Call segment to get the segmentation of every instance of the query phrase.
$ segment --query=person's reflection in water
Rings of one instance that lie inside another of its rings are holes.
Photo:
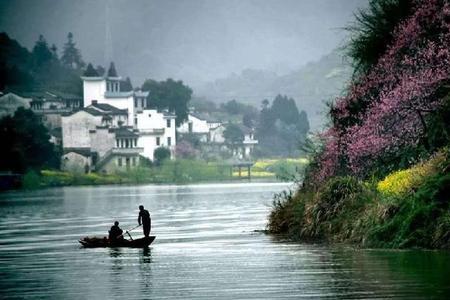
[[[152,261],[151,253],[151,249],[148,247],[144,247],[143,250],[142,255],[140,261],[142,263],[151,263]]]
[[[120,258],[118,257],[122,256],[122,249],[119,247],[115,247],[113,248],[109,248],[109,253],[110,257],[114,259],[114,262],[116,262],[116,259],[113,258]]]
[[[141,289],[141,293],[144,294],[150,298],[151,293],[153,289],[153,283],[152,272],[151,268],[153,260],[152,259],[152,255],[151,250],[149,247],[145,247],[140,254],[139,263],[139,275],[141,279],[141,284],[140,282]]]
[[[123,272],[124,274],[123,254],[121,248],[109,248],[109,253],[111,260],[110,284],[110,288],[115,298],[126,298],[126,295],[123,289],[123,285],[117,283],[122,283],[124,279]]]

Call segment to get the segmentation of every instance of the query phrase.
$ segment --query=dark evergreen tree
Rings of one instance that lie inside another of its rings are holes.
[[[69,68],[75,69],[79,69],[84,68],[85,64],[82,59],[80,50],[75,47],[75,42],[73,42],[73,35],[70,31],[67,36],[68,40],[64,46],[63,54],[61,58],[61,61],[63,65]]]
[[[264,155],[295,155],[300,149],[300,144],[305,141],[306,135],[309,130],[309,122],[305,111],[299,112],[294,99],[281,95],[277,95],[274,100],[271,107],[269,101],[265,100],[262,106],[263,107],[260,113],[258,125],[256,129],[256,137],[259,141],[259,148]]]
[[[310,128],[310,126],[307,114],[303,109],[300,113],[299,120],[297,127],[301,133],[302,133],[305,135],[309,132]]]
[[[40,68],[49,64],[54,58],[52,52],[48,46],[47,42],[43,36],[44,35],[40,35],[38,40],[33,48],[32,52],[33,64],[36,69]]]
[[[57,50],[58,50],[55,44],[52,44],[52,45],[50,49],[52,53],[53,57],[54,60],[58,60],[58,55]]]

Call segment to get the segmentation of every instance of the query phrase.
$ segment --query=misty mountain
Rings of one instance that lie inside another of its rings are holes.
[[[214,81],[194,88],[196,95],[207,98],[209,100],[217,102],[223,102],[233,99],[259,107],[263,98],[272,101],[277,94],[283,94],[295,99],[299,109],[307,112],[310,120],[312,129],[315,130],[324,125],[325,119],[324,111],[326,102],[330,101],[340,94],[345,87],[347,82],[351,76],[352,71],[351,67],[342,57],[338,50],[334,50],[317,61],[311,62],[305,65],[297,70],[284,75],[280,75],[269,70],[261,70],[247,69],[238,74],[232,74],[226,78],[218,79]]]

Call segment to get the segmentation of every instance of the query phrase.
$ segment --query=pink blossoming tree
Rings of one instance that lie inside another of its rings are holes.
[[[354,175],[363,177],[367,175],[374,162],[407,147],[416,147],[422,143],[427,143],[427,117],[441,108],[442,100],[436,93],[439,87],[449,81],[450,75],[450,3],[446,0],[415,0],[416,8],[412,16],[399,25],[394,34],[393,42],[371,70],[351,85],[346,96],[337,100],[330,110],[333,126],[322,137],[324,141],[324,148],[318,159],[318,165],[314,173],[315,180],[321,182],[333,175],[337,175],[342,168]]]

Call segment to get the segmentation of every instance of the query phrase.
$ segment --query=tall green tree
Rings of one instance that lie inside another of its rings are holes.
[[[300,132],[304,134],[305,135],[309,132],[310,128],[310,126],[307,114],[303,109],[300,113],[299,118],[299,120],[297,126]]]
[[[160,82],[150,79],[146,80],[141,89],[145,91],[150,91],[147,101],[148,101],[148,106],[157,109],[166,109],[176,114],[176,125],[178,126],[187,120],[189,111],[187,107],[192,95],[192,90],[189,86],[184,85],[182,81],[176,81],[170,78]]]
[[[294,99],[281,95],[277,95],[271,106],[269,101],[265,100],[263,103],[261,112],[260,112],[258,125],[256,129],[256,137],[259,141],[260,152],[264,155],[270,156],[275,155],[279,156],[294,155],[300,150],[300,146],[306,139],[306,135],[309,130],[309,123],[307,115],[305,111],[299,112]]]
[[[40,68],[47,65],[48,64],[53,60],[54,60],[54,56],[51,50],[48,45],[46,40],[43,35],[40,35],[38,40],[33,48],[32,53],[33,63],[35,68]]]
[[[239,126],[235,124],[231,123],[227,125],[223,133],[223,136],[225,140],[228,144],[234,145],[242,143],[244,139],[244,134]]]
[[[42,123],[37,115],[35,115],[30,109],[19,108],[13,116],[6,116],[0,120],[0,139],[3,144],[0,148],[0,171],[11,171],[19,173],[24,173],[29,169],[54,168],[59,168],[60,155],[55,147],[50,141],[50,136],[47,129]]]
[[[85,64],[82,58],[80,50],[76,48],[75,43],[73,40],[73,35],[70,31],[67,36],[67,42],[65,43],[63,53],[61,59],[61,63],[66,67],[74,69],[79,69],[84,68]]]

